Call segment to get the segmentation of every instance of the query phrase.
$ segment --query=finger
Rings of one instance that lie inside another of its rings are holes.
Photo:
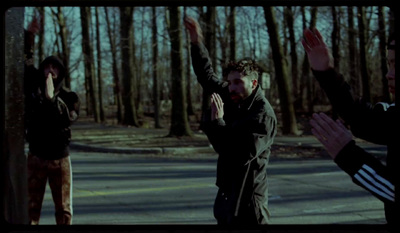
[[[327,139],[320,134],[319,133],[315,128],[312,128],[311,131],[312,133],[317,139],[319,141],[324,145],[326,144]]]
[[[322,137],[326,138],[326,133],[324,129],[322,128],[317,120],[312,119],[310,120],[310,124],[312,127],[312,132],[313,130],[315,134],[313,135],[319,135],[322,139]]]
[[[190,29],[194,28],[193,22],[190,17],[186,17],[185,16],[184,21],[186,28]]]
[[[303,47],[308,54],[311,50],[310,46],[308,45],[305,39],[302,39],[301,44],[302,42]]]
[[[320,134],[327,138],[328,136],[329,138],[331,130],[330,128],[325,121],[321,118],[320,114],[313,114],[313,118],[310,121],[310,123],[318,132]]]
[[[324,113],[321,113],[319,114],[321,118],[325,124],[326,126],[326,130],[331,131],[337,131],[336,124],[336,122],[331,118]]]
[[[336,121],[339,128],[342,128],[340,129],[348,131],[347,127],[346,127],[340,119],[337,119]]]
[[[211,104],[215,104],[215,101],[214,92],[211,96]]]
[[[218,98],[216,98],[218,97],[214,95],[214,102],[217,109],[221,109],[221,104]]]
[[[318,38],[317,37],[314,32],[309,29],[308,28],[305,34],[305,37],[307,41],[311,48],[316,46],[320,44],[320,42]]]
[[[217,101],[220,108],[223,108],[223,104],[224,104],[222,99],[219,94],[215,94],[216,96]]]
[[[313,45],[313,39],[314,35],[312,31],[311,30],[307,28],[306,30],[305,28],[303,35],[304,35],[303,39],[304,38],[306,42],[309,46],[310,47],[314,46]]]
[[[324,40],[322,36],[319,31],[320,30],[318,30],[315,28],[313,28],[313,32],[320,42],[321,43],[325,44]]]
[[[222,101],[222,100],[219,94],[218,93],[214,93],[214,95],[216,99],[216,100],[221,101]]]

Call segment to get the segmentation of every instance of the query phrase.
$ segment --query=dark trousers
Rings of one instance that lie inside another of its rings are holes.
[[[48,160],[42,159],[30,153],[28,155],[28,193],[29,195],[28,210],[30,220],[30,224],[35,225],[39,224],[40,215],[47,182],[48,179],[51,191],[53,200],[55,207],[55,216],[57,225],[70,225],[72,222],[72,181],[71,162],[69,156],[56,160]]]
[[[237,214],[235,214],[238,195],[236,192],[226,193],[220,188],[215,199],[214,208],[214,216],[216,219],[218,225],[255,225],[259,224],[255,212],[255,208],[252,201],[250,200],[247,202],[241,202]]]

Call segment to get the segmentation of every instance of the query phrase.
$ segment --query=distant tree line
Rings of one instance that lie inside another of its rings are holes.
[[[388,7],[372,6],[342,6],[320,7],[293,6],[283,7],[246,7],[242,6],[220,7],[210,6],[196,7],[84,7],[48,7],[26,8],[25,13],[26,24],[36,14],[44,14],[43,29],[36,41],[36,51],[37,63],[50,54],[56,54],[62,59],[68,71],[64,86],[78,91],[85,104],[82,112],[93,117],[95,122],[103,122],[112,115],[118,124],[142,127],[144,114],[151,114],[154,118],[154,128],[162,127],[160,119],[162,112],[160,108],[162,103],[172,103],[168,113],[171,136],[191,135],[189,116],[200,113],[209,107],[209,98],[197,83],[191,67],[189,39],[183,26],[183,17],[187,14],[197,18],[201,24],[205,38],[215,70],[222,75],[222,68],[226,62],[244,57],[253,57],[259,64],[261,77],[270,77],[270,85],[263,87],[267,96],[279,115],[279,124],[284,134],[298,134],[296,117],[300,114],[309,114],[315,111],[317,106],[330,105],[314,80],[305,54],[300,44],[303,28],[316,26],[324,35],[334,55],[336,68],[345,75],[357,94],[370,101],[390,101],[386,79],[385,43],[389,32],[394,30],[394,16]],[[259,83],[268,83],[266,79]]]

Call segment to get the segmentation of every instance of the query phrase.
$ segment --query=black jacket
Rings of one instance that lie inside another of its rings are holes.
[[[268,223],[269,213],[267,208],[268,202],[267,167],[271,146],[277,130],[277,120],[274,111],[259,86],[256,89],[250,96],[243,101],[240,106],[234,104],[230,98],[228,84],[217,77],[212,68],[208,52],[203,44],[192,44],[191,52],[193,67],[199,82],[207,93],[218,93],[221,97],[224,103],[224,118],[211,121],[204,122],[204,130],[215,150],[219,155],[217,166],[217,179],[216,186],[238,199],[233,202],[236,215],[240,215],[241,209],[250,204],[254,207],[257,217],[258,223]]]
[[[62,62],[56,56],[48,56],[40,65],[38,70],[31,63],[25,66],[24,88],[25,100],[25,118],[26,138],[29,144],[29,151],[33,154],[44,159],[54,160],[69,156],[68,146],[71,139],[71,134],[70,125],[75,119],[71,119],[70,112],[75,111],[78,115],[80,102],[77,94],[62,87],[62,82],[66,72]],[[58,66],[59,70],[58,78],[54,82],[55,92],[55,96],[50,100],[46,98],[44,93],[45,89],[45,83],[44,66],[49,63]],[[30,49],[33,45],[32,36],[29,32],[26,32],[25,50],[27,59],[32,58],[32,50]]]
[[[355,99],[349,86],[344,80],[343,76],[332,69],[324,72],[318,71],[312,71],[326,93],[334,109],[345,122],[350,125],[351,131],[357,137],[378,144],[387,145],[387,151],[386,165],[382,164],[379,160],[356,145],[354,141],[350,142],[337,156],[335,160],[339,167],[351,176],[354,182],[369,191],[375,196],[384,202],[385,206],[385,213],[387,221],[391,226],[398,226],[400,218],[399,199],[398,190],[394,187],[398,188],[400,163],[399,144],[399,122],[400,118],[398,109],[394,105],[390,105],[386,103],[380,103],[374,106],[364,101]]]

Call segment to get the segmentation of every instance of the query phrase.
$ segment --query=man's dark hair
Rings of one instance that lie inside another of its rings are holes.
[[[258,79],[258,66],[254,60],[250,58],[243,58],[237,62],[231,61],[227,64],[223,70],[223,77],[226,78],[230,72],[236,71],[244,75],[245,76],[251,76],[252,79]]]

